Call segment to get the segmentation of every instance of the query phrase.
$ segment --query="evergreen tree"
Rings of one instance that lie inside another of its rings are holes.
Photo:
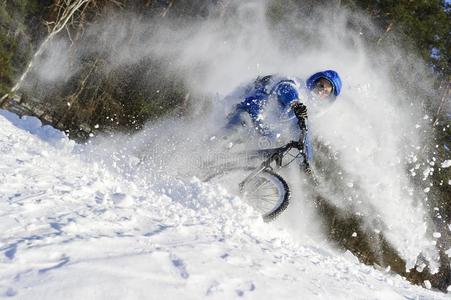
[[[395,34],[402,37],[405,44],[410,46],[410,50],[419,52],[425,61],[429,63],[434,69],[434,71],[445,77],[450,75],[450,57],[451,43],[450,39],[451,31],[451,5],[443,0],[430,0],[426,1],[418,0],[402,0],[398,1],[384,0],[343,0],[342,4],[354,9],[357,8],[363,9],[385,32],[384,34]]]

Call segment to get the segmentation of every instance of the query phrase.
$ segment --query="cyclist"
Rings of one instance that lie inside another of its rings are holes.
[[[249,128],[252,132],[256,132],[261,136],[266,137],[271,143],[277,143],[287,129],[291,132],[297,132],[293,128],[300,127],[291,121],[295,115],[303,123],[307,117],[307,111],[306,102],[312,103],[317,102],[325,102],[332,103],[341,92],[342,83],[338,73],[332,70],[325,70],[314,74],[309,77],[305,83],[293,77],[287,77],[276,75],[270,75],[262,77],[258,77],[254,82],[246,86],[245,90],[240,97],[243,101],[238,104],[235,109],[228,117],[226,129],[235,129],[241,126]],[[309,161],[312,159],[312,148],[310,139],[307,135],[304,151]]]

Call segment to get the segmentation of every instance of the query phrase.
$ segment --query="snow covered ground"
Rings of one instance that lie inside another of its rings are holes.
[[[284,228],[275,224],[265,224],[249,207],[220,187],[206,184],[195,178],[178,179],[156,175],[153,180],[131,180],[85,158],[81,146],[70,141],[60,132],[48,126],[42,127],[35,117],[21,119],[10,113],[0,110],[0,298],[35,299],[310,299],[449,299],[449,295],[414,286],[399,277],[361,264],[350,253],[342,254],[326,247],[319,247],[308,241],[299,244]]]

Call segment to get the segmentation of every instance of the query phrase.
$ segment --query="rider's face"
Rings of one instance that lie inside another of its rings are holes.
[[[316,96],[321,99],[325,99],[329,97],[331,94],[333,90],[333,87],[329,81],[323,78],[320,78],[320,79],[316,81],[313,91]]]

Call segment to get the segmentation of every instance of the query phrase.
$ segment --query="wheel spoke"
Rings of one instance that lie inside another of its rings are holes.
[[[275,202],[276,201],[268,200],[266,198],[264,199],[260,199],[262,200],[258,203],[264,203],[271,206],[274,206]]]
[[[265,197],[261,197],[260,200],[264,202],[271,203],[278,202],[273,200],[274,198],[275,197],[270,198],[269,199],[266,195]]]
[[[276,191],[271,192],[273,193],[263,194],[258,194],[258,197],[273,196],[278,196],[278,192]]]
[[[257,187],[256,188],[254,192],[257,192],[261,187],[265,185],[268,181],[264,180],[262,180],[263,182]]]
[[[274,193],[270,194],[267,194],[263,195],[259,194],[253,195],[246,195],[246,199],[255,199],[259,200],[259,199],[271,197],[276,198],[278,198],[278,193]]]

